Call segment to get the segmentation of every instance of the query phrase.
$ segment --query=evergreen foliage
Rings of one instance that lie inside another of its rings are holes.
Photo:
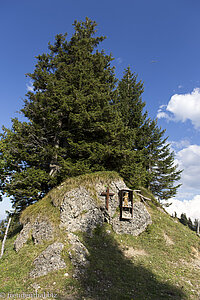
[[[0,240],[3,240],[4,234],[6,229],[5,222],[3,219],[0,223]]]
[[[188,221],[187,217],[185,213],[182,213],[180,218],[180,222],[184,225],[186,225],[184,226],[188,225]]]
[[[3,166],[1,181],[2,191],[9,196],[13,196],[12,200],[19,210],[41,198],[54,186],[58,185],[64,178],[100,170],[113,170],[119,162],[122,152],[119,137],[123,125],[114,108],[110,104],[114,96],[115,78],[113,69],[110,65],[112,57],[107,55],[102,51],[93,52],[98,45],[105,37],[94,37],[96,24],[87,18],[85,22],[74,22],[75,32],[69,43],[66,39],[66,35],[57,35],[54,46],[49,44],[50,53],[37,56],[37,63],[33,74],[27,74],[33,80],[34,92],[28,92],[26,98],[22,112],[29,121],[22,123],[15,119],[11,131],[4,128],[1,143],[1,162]]]
[[[193,223],[190,217],[188,219],[185,213],[182,213],[179,219],[179,222],[186,226],[187,226],[192,230],[196,232],[197,232],[198,223],[198,219],[195,219]]]
[[[137,83],[137,75],[133,74],[129,68],[124,72],[124,76],[119,83],[118,88],[117,106],[121,114],[123,122],[126,127],[126,130],[131,132],[131,148],[134,153],[135,150],[138,161],[131,169],[137,178],[137,182],[141,185],[149,188],[155,196],[156,196],[160,199],[167,199],[175,195],[177,189],[180,185],[175,186],[174,182],[180,179],[180,175],[181,171],[178,171],[176,165],[174,165],[174,155],[170,150],[169,144],[166,143],[167,138],[163,138],[165,131],[160,129],[157,125],[157,121],[149,119],[147,112],[143,112],[146,103],[142,101],[143,85],[140,80]],[[135,183],[131,186],[135,187]],[[136,171],[140,168],[139,172]]]
[[[157,120],[149,121],[149,127],[145,124],[143,132],[144,140],[144,157],[145,167],[148,172],[147,181],[147,186],[158,199],[168,199],[174,196],[180,184],[176,185],[174,183],[180,179],[181,170],[178,170],[178,166],[174,162],[174,153],[170,151],[170,146],[167,142],[167,138],[163,138],[165,131],[160,129],[157,125]]]
[[[146,178],[146,171],[144,167],[143,158],[143,153],[144,149],[138,147],[139,139],[141,138],[140,134],[140,130],[145,121],[147,113],[145,112],[143,115],[143,108],[145,107],[145,103],[142,101],[141,96],[143,92],[143,85],[141,81],[137,82],[137,76],[131,73],[130,66],[125,70],[123,78],[119,81],[117,91],[117,97],[115,101],[115,106],[119,113],[125,127],[125,131],[129,134],[129,143],[128,148],[132,155],[129,156],[128,159],[124,160],[122,168],[119,172],[126,181],[130,187],[134,188],[138,188],[141,186],[145,186]]]
[[[12,129],[3,128],[0,144],[1,193],[10,197],[17,212],[21,211],[27,206],[42,198],[48,191],[59,184],[66,178],[96,171],[113,170],[119,173],[130,187],[148,186],[155,195],[166,199],[174,195],[178,186],[174,187],[174,183],[180,177],[174,165],[174,158],[163,138],[164,131],[160,130],[155,121],[147,117],[147,112],[142,112],[146,104],[142,101],[143,85],[141,81],[137,82],[137,76],[131,73],[130,68],[126,69],[124,76],[117,86],[117,80],[114,73],[114,69],[111,65],[113,57],[97,50],[98,44],[106,38],[104,36],[96,37],[96,23],[87,18],[84,22],[74,22],[75,33],[68,42],[66,34],[60,34],[56,36],[54,45],[49,44],[49,52],[38,56],[34,72],[26,75],[33,81],[34,91],[27,92],[21,112],[27,121],[22,123],[17,119],[12,119]]]

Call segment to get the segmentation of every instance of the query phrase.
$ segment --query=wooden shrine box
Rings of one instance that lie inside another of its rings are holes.
[[[132,219],[133,215],[133,191],[131,190],[120,190],[119,194],[120,198],[120,220],[127,220]]]

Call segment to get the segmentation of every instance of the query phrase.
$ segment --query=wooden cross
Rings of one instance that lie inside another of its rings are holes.
[[[106,208],[108,211],[109,201],[110,196],[114,196],[114,193],[109,193],[109,189],[108,186],[106,192],[102,192],[101,195],[102,196],[106,196]]]

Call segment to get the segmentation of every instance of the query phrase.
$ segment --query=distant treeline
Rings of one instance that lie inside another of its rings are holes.
[[[198,221],[199,223],[198,219],[195,219],[195,220],[193,223],[190,217],[188,219],[185,213],[182,213],[180,217],[179,219],[178,217],[179,222],[186,226],[188,226],[191,230],[196,231],[198,230]],[[175,213],[175,217],[177,217],[176,211]]]

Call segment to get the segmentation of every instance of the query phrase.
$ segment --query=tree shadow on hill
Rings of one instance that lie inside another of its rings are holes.
[[[107,233],[103,226],[96,229],[92,237],[85,235],[84,238],[84,243],[90,254],[88,258],[90,262],[83,275],[80,275],[79,280],[83,292],[79,294],[79,299],[90,299],[115,300],[148,299],[152,300],[169,299],[188,299],[182,290],[170,284],[159,282],[151,272],[142,266],[135,265],[128,259],[124,256],[118,245],[111,235]]]

